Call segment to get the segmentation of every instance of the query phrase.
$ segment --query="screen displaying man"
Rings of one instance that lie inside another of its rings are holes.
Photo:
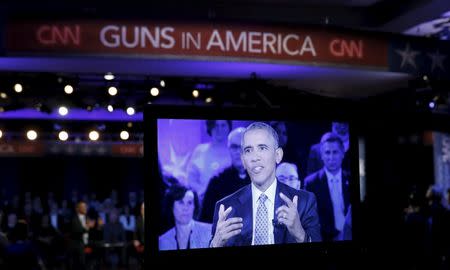
[[[278,181],[275,174],[276,165],[281,162],[283,155],[283,150],[279,147],[278,136],[275,130],[265,123],[256,122],[249,125],[244,132],[241,144],[241,158],[245,168],[251,180],[251,184],[244,187],[227,197],[217,202],[214,213],[211,247],[261,245],[321,241],[320,227],[315,196],[311,193],[300,190],[296,190]]]

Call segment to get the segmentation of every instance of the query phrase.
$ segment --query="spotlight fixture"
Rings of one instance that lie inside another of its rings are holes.
[[[430,101],[428,105],[430,109],[434,109],[436,106],[436,105],[435,101]]]
[[[89,139],[92,141],[97,141],[99,138],[99,133],[97,131],[93,130],[89,132]]]
[[[211,97],[207,97],[205,101],[207,103],[211,103],[212,102],[212,98]]]
[[[166,85],[164,80],[161,80],[160,82],[160,86],[162,87],[166,87],[164,86]]]
[[[26,133],[28,139],[32,141],[37,139],[38,134],[37,133],[35,130],[31,130],[27,131],[27,135]]]
[[[114,80],[115,76],[110,72],[109,72],[104,75],[104,79],[109,81]]]
[[[120,138],[123,140],[128,140],[129,138],[129,133],[127,131],[123,130],[120,132]]]
[[[23,90],[23,86],[21,84],[17,83],[14,85],[14,91],[18,93],[21,93]]]
[[[112,105],[108,105],[107,108],[108,112],[113,112],[114,111],[114,107]]]
[[[6,99],[8,97],[6,93],[2,92],[1,91],[0,96],[2,99]]]
[[[135,114],[135,109],[132,107],[128,107],[126,110],[127,114],[131,116]]]
[[[3,134],[2,130],[0,130],[0,138],[2,138]]]
[[[67,94],[72,94],[74,90],[72,86],[69,84],[64,87],[64,92]]]
[[[59,106],[58,113],[62,116],[64,116],[68,114],[68,112],[69,112],[67,107],[63,106],[61,106],[60,108]]]
[[[69,137],[68,133],[65,131],[60,131],[58,135],[59,140],[63,141],[67,141],[68,137]]]
[[[153,87],[152,89],[151,87],[150,94],[155,97],[159,95],[159,89],[155,87]]]
[[[109,95],[113,96],[117,95],[118,91],[118,89],[116,87],[112,86],[108,88],[108,91]]]
[[[192,91],[192,94],[194,98],[198,98],[199,96],[199,91],[195,89]]]

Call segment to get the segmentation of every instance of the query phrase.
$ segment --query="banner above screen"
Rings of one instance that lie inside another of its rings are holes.
[[[334,31],[322,28],[299,28],[256,26],[242,26],[234,24],[196,24],[174,23],[93,21],[68,21],[66,22],[43,22],[11,23],[7,25],[5,33],[5,47],[7,55],[27,55],[31,54],[46,55],[75,55],[82,56],[89,55],[162,58],[190,58],[206,60],[226,59],[234,61],[251,61],[302,63],[317,65],[329,65],[365,67],[372,69],[388,70],[388,44],[387,40],[367,35],[363,35],[356,33]]]

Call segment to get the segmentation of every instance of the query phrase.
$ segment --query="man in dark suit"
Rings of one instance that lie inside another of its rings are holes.
[[[324,164],[322,169],[308,176],[305,180],[305,189],[312,192],[317,196],[319,214],[323,241],[343,240],[341,238],[345,222],[345,217],[348,211],[350,203],[349,188],[349,184],[350,174],[346,171],[342,169],[342,162],[344,158],[345,151],[343,142],[336,134],[329,132],[324,135],[321,140],[321,157]]]
[[[296,190],[276,180],[275,171],[276,165],[282,161],[283,152],[278,143],[278,136],[275,130],[265,123],[255,122],[248,126],[244,132],[241,144],[241,160],[251,180],[251,183],[216,203],[213,222],[211,247],[259,245],[321,241],[320,228],[315,197],[312,193]]]
[[[70,234],[70,246],[72,263],[71,264],[72,269],[86,269],[86,260],[85,256],[84,249],[88,243],[89,239],[89,230],[95,226],[95,222],[87,218],[87,204],[83,201],[79,201],[76,205],[76,212],[73,218],[72,218]]]
[[[212,223],[213,219],[215,205],[217,201],[233,193],[244,186],[250,184],[250,179],[247,174],[240,158],[241,148],[241,143],[242,135],[245,130],[242,126],[231,131],[228,136],[228,148],[233,165],[227,168],[217,176],[212,178],[206,191],[199,220],[208,223]]]

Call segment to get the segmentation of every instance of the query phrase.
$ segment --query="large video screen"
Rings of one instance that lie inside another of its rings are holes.
[[[359,195],[352,187],[359,174],[353,165],[353,155],[357,153],[349,122],[338,119],[304,119],[256,117],[245,119],[241,116],[231,119],[222,115],[212,115],[199,118],[191,114],[184,117],[168,117],[152,116],[154,133],[147,138],[151,160],[157,160],[158,176],[158,197],[153,202],[157,205],[158,219],[151,227],[156,233],[158,251],[246,246],[349,241],[353,239],[352,218],[352,195]]]

